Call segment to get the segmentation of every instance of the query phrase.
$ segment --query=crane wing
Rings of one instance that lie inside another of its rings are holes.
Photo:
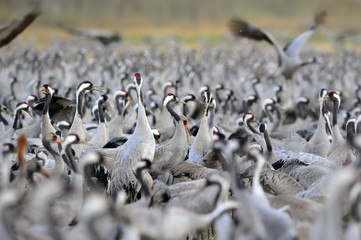
[[[241,19],[231,19],[228,24],[230,31],[236,36],[249,38],[258,41],[264,40],[268,42],[272,45],[273,45],[273,41],[269,38],[268,34],[261,29],[256,27]]]
[[[117,42],[121,40],[121,37],[117,34],[112,34],[106,31],[99,30],[95,29],[78,29],[63,27],[66,31],[73,35],[82,37],[90,39],[94,39],[100,41],[103,45],[107,45],[113,42]]]
[[[63,28],[70,33],[70,34],[83,37],[90,38],[96,38],[100,35],[104,36],[104,32],[94,31],[96,30],[84,29],[64,28],[66,27]]]
[[[278,55],[278,63],[280,67],[281,63],[284,54],[282,49],[279,44],[275,41],[271,35],[264,30],[261,29],[256,27],[241,19],[231,19],[228,24],[230,31],[236,36],[240,37],[244,37],[258,41],[260,41],[264,40],[271,44],[275,49]]]
[[[313,29],[309,29],[301,34],[292,41],[289,43],[284,47],[284,51],[286,55],[292,58],[299,58],[300,51],[303,46],[307,40],[312,34],[314,30]]]
[[[292,41],[285,46],[284,49],[286,55],[292,58],[299,58],[300,51],[302,47],[307,40],[312,34],[317,26],[325,22],[325,19],[327,15],[326,11],[321,11],[320,13],[316,14],[314,23],[313,24],[309,29],[301,34]]]
[[[8,44],[17,36],[23,31],[39,16],[40,12],[38,8],[35,8],[34,10],[22,17],[14,20],[11,22],[0,26],[0,48]]]

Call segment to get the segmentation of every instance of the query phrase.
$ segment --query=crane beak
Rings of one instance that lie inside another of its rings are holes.
[[[59,138],[58,138],[54,141],[57,143],[63,143],[63,141]]]
[[[104,109],[104,115],[109,117],[112,118],[113,118],[112,114],[110,113],[111,112],[106,109]]]
[[[45,177],[47,178],[51,178],[50,177],[44,170],[45,169],[40,169],[39,173]]]
[[[107,101],[105,104],[106,108],[107,108],[111,111],[109,112],[110,116],[111,116],[110,112],[114,112],[115,110],[113,106],[110,102]]]
[[[6,109],[4,112],[10,115],[13,115],[13,112],[7,108]]]
[[[92,86],[91,90],[100,91],[98,92],[103,92],[103,88],[99,86]]]
[[[256,119],[254,118],[253,122],[256,122],[259,126],[260,124],[260,122]]]
[[[25,110],[29,115],[31,118],[35,118],[34,117],[30,110]]]
[[[191,134],[190,129],[188,123],[184,125],[185,128],[188,132],[190,136]]]
[[[185,104],[187,103],[183,101],[178,98],[176,98],[176,101],[183,104]]]
[[[148,109],[148,108],[144,109],[146,110],[146,115],[154,115],[154,112]]]
[[[130,96],[127,97],[127,98],[129,102],[133,105],[134,105],[134,101],[132,100]]]
[[[160,146],[162,143],[160,138],[157,138],[156,140]]]
[[[84,144],[89,146],[93,146],[93,144],[92,143],[80,140],[79,143],[80,144]]]
[[[281,110],[285,110],[284,106],[279,103],[277,103],[278,108]]]

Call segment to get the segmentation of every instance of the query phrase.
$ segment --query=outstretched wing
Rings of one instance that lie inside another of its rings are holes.
[[[0,48],[8,44],[9,43],[17,36],[23,31],[39,16],[40,12],[38,8],[37,8],[32,11],[24,16],[4,25],[0,26]]]
[[[326,10],[322,10],[322,11],[316,14],[315,17],[313,25],[312,24],[311,29],[315,29],[318,26],[325,23],[327,15],[327,14]]]
[[[117,42],[121,40],[120,36],[117,34],[112,34],[108,32],[94,29],[77,29],[62,27],[71,34],[74,35],[84,37],[90,39],[94,39],[100,41],[103,45],[107,45],[113,42]]]
[[[73,35],[78,36],[89,38],[96,38],[99,34],[99,32],[96,32],[92,30],[86,29],[80,29],[68,28],[64,27],[65,30],[69,32],[69,33]]]
[[[236,36],[249,38],[258,41],[260,41],[264,40],[268,42],[273,46],[273,42],[265,32],[261,29],[256,27],[241,19],[231,19],[228,24],[230,31]]]
[[[49,114],[50,118],[56,122],[63,121],[67,121],[72,122],[75,112],[76,108],[75,101],[57,96],[53,96],[50,103],[49,108]],[[41,99],[40,98],[39,102],[34,105],[34,110],[40,114],[43,109],[46,98],[45,97]]]
[[[284,51],[286,55],[292,58],[296,58],[299,59],[299,57],[300,51],[303,46],[307,40],[312,34],[314,30],[313,29],[309,29],[301,34],[292,41],[285,46]]]
[[[317,26],[325,22],[325,19],[327,15],[326,11],[321,11],[320,13],[316,14],[314,23],[313,24],[309,29],[301,34],[297,37],[291,42],[286,45],[284,49],[286,55],[292,58],[299,58],[300,51],[302,47],[310,36],[311,36]]]
[[[266,41],[272,45],[276,50],[278,55],[278,61],[279,67],[281,64],[283,52],[283,51],[279,44],[275,41],[271,35],[265,31],[252,25],[245,21],[241,19],[231,19],[228,24],[230,31],[236,36],[240,37],[244,37],[258,41],[262,41],[262,40]]]

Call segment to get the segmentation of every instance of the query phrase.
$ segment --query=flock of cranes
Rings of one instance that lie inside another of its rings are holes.
[[[357,52],[322,53],[313,51],[313,59],[302,61],[299,57],[302,45],[325,19],[326,12],[318,13],[311,27],[282,49],[269,33],[242,20],[233,19],[229,23],[230,31],[237,36],[266,41],[275,47],[279,61],[278,70],[272,72],[274,61],[272,56],[255,49],[238,48],[235,42],[223,47],[205,47],[199,52],[183,48],[173,43],[166,46],[166,51],[156,44],[141,50],[127,49],[116,50],[116,46],[86,48],[82,45],[56,44],[42,50],[10,48],[0,54],[0,132],[1,146],[0,167],[0,239],[192,239],[196,238],[237,239],[361,239],[361,193],[360,189],[361,159],[361,86],[359,80],[361,60]],[[40,13],[37,9],[27,15],[0,28],[0,48],[8,43],[24,30]]]

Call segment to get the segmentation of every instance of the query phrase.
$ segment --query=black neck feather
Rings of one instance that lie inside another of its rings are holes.
[[[78,95],[76,110],[77,112],[80,116],[81,118],[82,116],[82,109],[84,94],[84,92],[80,92]]]
[[[333,113],[333,126],[337,125],[337,114],[339,106],[339,102],[337,101],[334,102]]]
[[[21,111],[22,110],[18,110],[15,114],[15,116],[14,121],[12,126],[14,130],[19,129],[17,128],[18,124],[19,118]]]
[[[45,101],[43,109],[42,114],[45,115],[49,112],[49,108],[52,97],[52,95],[50,94],[46,94]]]
[[[71,169],[76,172],[78,172],[78,170],[74,159],[72,150],[71,145],[72,144],[68,144],[65,149],[66,154],[67,156],[68,164]]]
[[[348,124],[346,130],[346,139],[350,144],[352,141],[352,139],[355,134],[356,134],[355,129],[355,123],[352,122]]]
[[[247,121],[247,125],[251,131],[255,134],[258,134],[259,136],[259,134],[255,128],[251,125],[249,121]]]
[[[181,120],[179,116],[170,106],[170,102],[169,101],[166,105],[166,107],[169,112],[175,120],[175,121],[179,122]]]
[[[42,141],[43,145],[48,152],[55,157],[56,156],[60,156],[51,146],[50,142],[48,141],[44,141],[44,140]]]
[[[1,111],[0,114],[0,121],[6,126],[9,124],[7,120],[1,115]]]
[[[117,96],[115,99],[118,113],[119,117],[121,115],[122,109],[121,104],[119,102],[119,98],[121,97]]]
[[[187,114],[186,104],[184,104],[183,107],[183,115],[186,116]]]
[[[104,117],[104,113],[102,105],[104,102],[105,101],[98,101],[98,107],[99,119],[101,123],[104,123],[105,121]]]
[[[269,135],[267,130],[265,128],[264,135],[264,136],[268,152],[272,152],[273,149],[272,146]]]

